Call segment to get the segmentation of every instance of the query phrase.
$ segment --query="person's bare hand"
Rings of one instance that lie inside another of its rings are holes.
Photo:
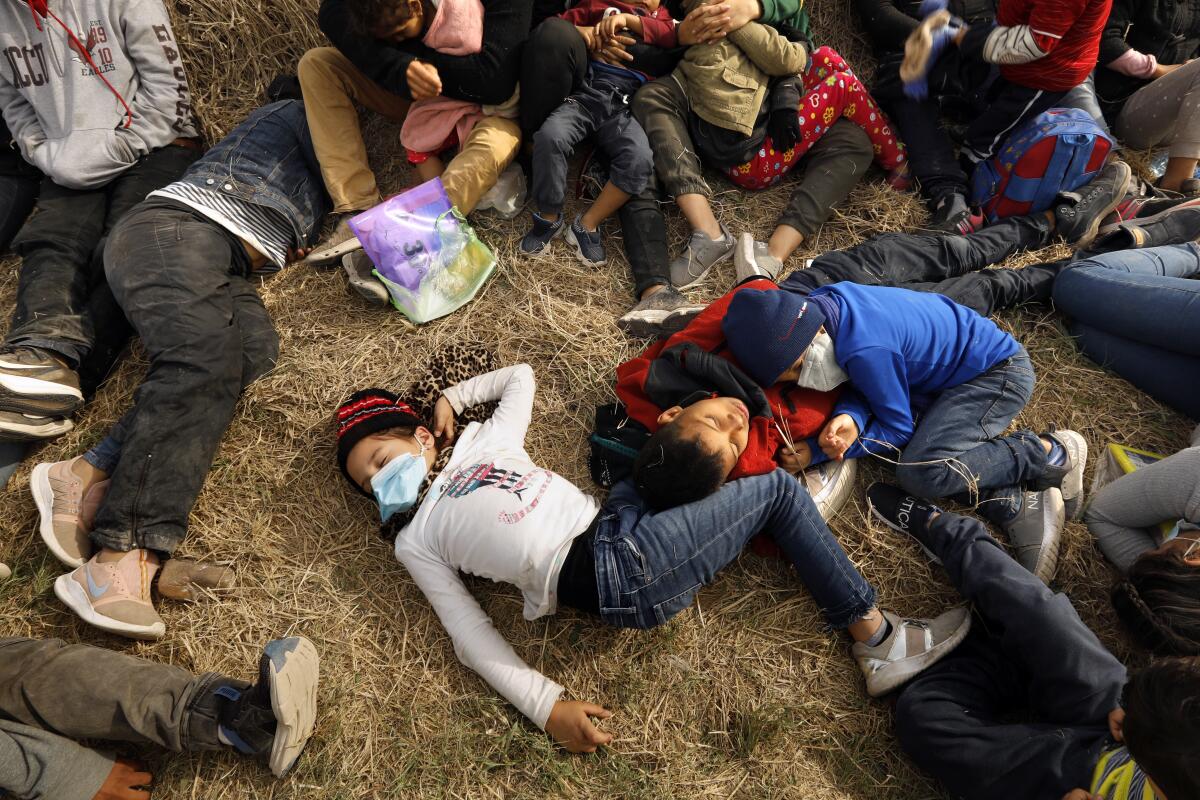
[[[719,41],[725,37],[730,19],[728,11],[718,4],[695,7],[677,27],[677,40],[680,45],[687,46],[710,43]]]
[[[858,427],[851,416],[847,414],[839,414],[830,420],[820,434],[818,441],[823,452],[832,460],[843,460],[844,453],[850,448],[857,439],[859,435]]]
[[[612,716],[611,712],[597,705],[585,702],[560,700],[555,703],[544,728],[557,743],[570,752],[577,753],[592,753],[600,746],[611,743],[613,736],[598,729],[590,718],[607,719]]]
[[[806,442],[798,442],[795,450],[784,446],[777,453],[776,460],[780,467],[792,474],[798,475],[810,466],[812,461],[812,450]]]
[[[596,24],[594,29],[596,35],[601,42],[605,42],[615,38],[623,30],[628,27],[626,20],[626,14],[613,14],[603,18],[600,22]]]
[[[146,771],[142,765],[125,759],[117,759],[107,777],[93,800],[150,800],[150,792],[136,787],[149,787],[153,779],[152,774]]]
[[[597,36],[597,49],[592,53],[596,58],[606,63],[623,66],[623,62],[629,62],[634,60],[634,56],[625,49],[636,43],[635,39],[626,35],[618,35],[613,38],[602,42]]]
[[[1124,742],[1123,731],[1123,725],[1125,718],[1125,712],[1123,708],[1118,707],[1108,714],[1108,725],[1111,736],[1116,742]]]
[[[1185,65],[1183,64],[1162,64],[1160,63],[1155,66],[1152,76],[1155,79],[1163,77]]]
[[[432,98],[440,95],[442,91],[442,85],[438,71],[433,65],[413,59],[406,71],[406,76],[412,98],[416,100],[423,100]]]
[[[1102,796],[1097,794],[1093,794],[1087,790],[1080,788],[1072,790],[1063,796],[1062,800],[1103,800]]]
[[[595,52],[597,48],[597,39],[595,27],[589,26],[585,27],[576,25],[576,29],[585,42],[586,49],[590,52]]]
[[[441,442],[443,446],[453,443],[456,434],[455,413],[453,407],[447,398],[443,395],[438,400],[435,406],[433,417],[434,428],[433,432],[435,439]]]
[[[312,252],[314,248],[308,247],[303,248],[289,248],[287,252],[286,259],[286,263],[293,263],[304,259]]]

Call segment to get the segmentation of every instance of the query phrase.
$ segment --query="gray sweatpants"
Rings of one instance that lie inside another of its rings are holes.
[[[244,690],[248,684],[213,673],[198,676],[181,668],[149,662],[120,653],[84,645],[69,645],[59,640],[0,638],[0,789],[10,790],[16,798],[38,797],[59,800],[92,800],[112,768],[113,758],[75,743],[79,739],[153,744],[176,752],[225,748],[217,736],[216,699],[211,690],[223,684]]]
[[[1114,126],[1117,137],[1129,148],[1143,149],[1167,145],[1170,158],[1200,158],[1200,58],[1190,62],[1142,87],[1125,102]]]

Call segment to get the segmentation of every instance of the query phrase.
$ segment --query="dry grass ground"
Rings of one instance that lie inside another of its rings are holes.
[[[613,263],[598,272],[580,270],[562,249],[536,262],[515,256],[521,225],[484,218],[476,226],[499,256],[500,268],[473,305],[413,333],[395,313],[370,310],[348,296],[342,275],[295,268],[265,282],[261,290],[283,340],[279,369],[250,388],[237,411],[195,510],[183,554],[235,564],[239,587],[228,596],[191,605],[161,604],[169,634],[157,644],[138,644],[97,634],[65,611],[50,589],[61,568],[40,543],[28,483],[30,463],[73,456],[95,442],[128,405],[146,362],[135,352],[79,419],[77,430],[31,457],[0,496],[0,559],[14,566],[15,578],[0,586],[0,632],[89,642],[193,669],[246,674],[263,641],[300,632],[315,641],[324,659],[319,729],[293,776],[283,783],[231,755],[166,756],[148,752],[163,800],[236,798],[519,797],[693,798],[705,797],[905,800],[943,796],[897,749],[888,705],[867,700],[843,639],[823,633],[815,606],[780,563],[744,557],[672,624],[651,633],[615,631],[571,612],[531,623],[522,620],[520,596],[509,587],[475,580],[474,593],[519,654],[580,697],[611,707],[615,745],[593,758],[564,756],[458,661],[433,612],[378,535],[374,507],[346,489],[334,466],[331,409],[354,388],[367,385],[406,386],[431,350],[453,339],[494,347],[502,362],[532,363],[541,382],[528,448],[534,459],[589,488],[584,444],[594,406],[609,396],[613,368],[641,345],[624,339],[611,323],[628,305],[631,288],[619,242],[612,240]],[[321,39],[314,26],[315,0],[220,0],[212,4],[175,0],[176,22],[206,132],[215,139],[257,103],[265,84]],[[1035,398],[1018,423],[1039,429],[1052,422],[1084,430],[1094,451],[1111,439],[1173,452],[1184,443],[1189,423],[1078,356],[1053,312],[1032,308],[1001,319],[1028,347],[1041,374]],[[909,543],[869,523],[857,498],[832,525],[848,552],[893,609],[928,615],[958,601],[941,574]],[[860,186],[800,255],[808,257],[917,223],[923,212],[915,200],[870,181]],[[1122,657],[1138,660],[1114,629],[1105,589],[1112,578],[1081,525],[1070,525],[1058,580],[1092,626]],[[750,197],[717,180],[719,215],[735,230],[769,231],[789,187]],[[869,55],[845,0],[816,8],[816,31],[869,74]],[[372,120],[367,129],[388,190],[407,185],[395,127]],[[17,266],[10,258],[0,274],[0,308],[12,308]],[[732,282],[732,267],[721,267],[699,294],[711,299]],[[672,217],[672,240],[682,242],[683,227]],[[869,465],[862,484],[883,470]],[[1024,264],[1055,253],[1025,255]]]

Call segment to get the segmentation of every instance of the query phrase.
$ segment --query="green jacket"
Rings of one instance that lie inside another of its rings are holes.
[[[787,25],[806,35],[809,35],[809,16],[803,0],[760,0],[763,11],[760,21],[765,24],[776,25]]]
[[[692,112],[711,124],[749,136],[752,132],[767,93],[770,78],[797,75],[805,69],[808,55],[804,46],[790,41],[770,26],[752,21],[717,43],[690,46],[672,75],[689,99]],[[782,6],[793,5],[797,0],[764,0],[764,20],[768,7],[776,14]],[[687,0],[684,7],[689,11],[702,0]]]

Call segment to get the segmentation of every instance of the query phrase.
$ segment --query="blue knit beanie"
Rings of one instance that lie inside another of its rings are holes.
[[[819,307],[805,296],[784,290],[765,290],[743,289],[732,298],[722,323],[723,333],[738,364],[762,387],[770,387],[805,352],[826,320]]]

